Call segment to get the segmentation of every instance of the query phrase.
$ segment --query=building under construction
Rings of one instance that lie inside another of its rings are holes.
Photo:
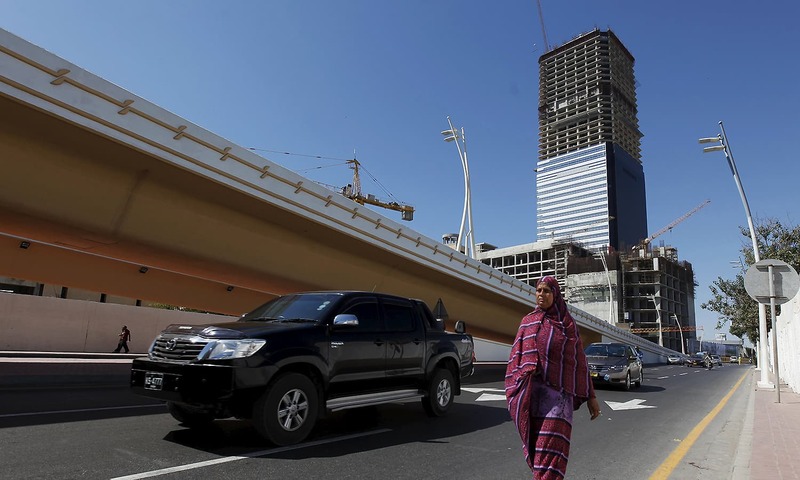
[[[642,136],[638,126],[633,56],[611,31],[595,30],[581,35],[541,56],[539,60],[539,152],[537,166],[537,239],[567,239],[578,241],[591,250],[609,246],[618,251],[634,245],[647,236],[647,223],[644,175],[640,157],[640,140]]]
[[[679,260],[676,248],[663,246],[650,249],[637,249],[623,259],[623,306],[625,313],[624,323],[632,332],[677,351],[687,351],[687,343],[695,338],[696,324],[694,307],[695,303],[695,279],[691,263]]]
[[[694,276],[691,264],[678,259],[677,250],[671,247],[644,247],[625,253],[592,252],[577,244],[570,242],[548,240],[499,249],[483,243],[478,259],[488,265],[532,286],[543,276],[551,275],[557,279],[568,303],[600,319],[676,351],[685,350],[688,342],[695,340]]]
[[[556,277],[569,304],[612,324],[677,351],[682,351],[690,339],[695,339],[694,276],[690,263],[678,261],[676,249],[669,247],[653,247],[650,242],[665,230],[661,230],[648,237],[644,174],[642,166],[634,71],[634,58],[612,31],[593,30],[547,52],[539,58],[539,145],[536,182],[537,208],[537,242],[500,249],[483,243],[476,257],[484,263],[530,285],[549,274]],[[669,229],[699,209],[702,205],[664,228]]]
[[[564,292],[568,275],[568,261],[575,258],[591,256],[589,251],[575,243],[558,240],[543,240],[532,243],[509,247],[499,248],[483,243],[478,250],[477,259],[483,263],[532,286],[540,279],[545,276],[554,276]]]

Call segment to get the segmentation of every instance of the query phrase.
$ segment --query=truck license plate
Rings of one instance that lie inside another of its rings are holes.
[[[151,390],[162,390],[163,384],[163,374],[160,373],[146,372],[144,382],[144,389]]]

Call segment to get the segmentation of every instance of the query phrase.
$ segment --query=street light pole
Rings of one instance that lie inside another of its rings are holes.
[[[607,279],[608,284],[609,300],[609,324],[616,325],[615,310],[614,308],[613,293],[610,274],[606,260],[604,251],[601,249],[598,253],[605,271]]]
[[[722,121],[719,122],[721,133],[716,137],[702,138],[698,140],[700,144],[717,142],[721,145],[702,148],[704,152],[723,151],[736,184],[744,207],[753,248],[755,262],[760,262],[760,255],[754,225],[752,218],[750,209],[726,135]],[[767,369],[768,365],[767,359],[768,355],[766,342],[767,336],[766,308],[765,304],[759,303],[759,331],[758,354],[758,366],[761,372],[758,385],[763,388],[767,388],[775,386],[769,380]]]
[[[663,346],[662,320],[659,305],[656,301],[655,295],[650,295],[650,298],[654,304],[656,310],[657,318],[659,333],[659,346]]]
[[[682,328],[682,326],[679,321],[677,315],[673,313],[672,316],[675,320],[677,325],[678,325],[681,339],[681,348],[682,354],[686,355],[685,354],[685,343]]]
[[[461,162],[464,175],[465,194],[462,218],[457,241],[457,249],[460,249],[463,243],[464,249],[464,253],[471,258],[475,258],[476,251],[472,218],[470,177],[467,156],[465,133],[463,127],[459,130],[454,127],[449,116],[447,118],[450,129],[442,131],[441,134],[445,136],[444,140],[447,142],[455,142]],[[468,221],[468,229],[466,235],[464,233],[465,225]]]

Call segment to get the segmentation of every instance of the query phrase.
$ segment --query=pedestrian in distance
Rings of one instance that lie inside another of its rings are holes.
[[[505,377],[505,390],[510,415],[520,434],[525,459],[533,474],[533,478],[548,480],[565,478],[569,453],[573,414],[583,403],[587,403],[591,420],[598,418],[601,413],[589,372],[586,358],[576,322],[569,313],[556,279],[551,276],[545,276],[536,285],[536,309],[522,319],[514,342],[512,346]]]
[[[123,326],[120,334],[119,335],[119,339],[117,347],[113,352],[118,354],[124,347],[125,353],[129,353],[128,343],[131,339],[131,333],[127,326]]]

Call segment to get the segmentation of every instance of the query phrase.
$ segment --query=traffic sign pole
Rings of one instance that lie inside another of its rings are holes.
[[[780,403],[780,379],[778,358],[777,329],[775,299],[775,288],[774,265],[770,264],[768,266],[769,289],[770,297],[770,308],[772,333],[773,360],[775,376],[775,383],[777,395],[777,403]]]

